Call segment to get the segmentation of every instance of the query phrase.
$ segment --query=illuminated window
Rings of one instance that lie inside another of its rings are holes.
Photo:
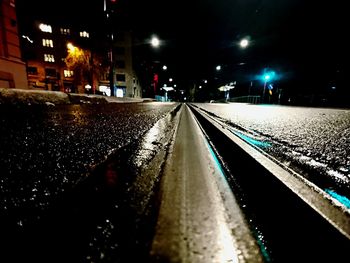
[[[70,35],[70,29],[66,28],[60,28],[60,30],[61,34],[66,35]]]
[[[89,33],[85,31],[81,31],[83,32],[80,32],[80,37],[89,38]]]
[[[42,42],[43,46],[48,47],[53,47],[53,40],[49,39],[42,39]]]
[[[64,76],[65,78],[69,78],[73,76],[73,71],[71,70],[64,70]]]
[[[44,61],[47,62],[55,62],[54,55],[50,54],[44,54]]]
[[[39,28],[42,32],[52,33],[52,27],[49,25],[45,24],[41,24],[40,23]]]

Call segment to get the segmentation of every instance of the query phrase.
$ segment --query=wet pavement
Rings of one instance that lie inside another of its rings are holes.
[[[350,197],[350,109],[317,108],[295,107],[272,105],[253,105],[240,103],[220,104],[199,104],[198,102],[197,106],[228,121],[232,126],[236,128],[236,134],[244,140],[262,149],[314,182],[330,193],[336,192],[349,199]],[[342,203],[350,208],[350,203],[344,202]]]
[[[144,244],[133,257],[143,257],[142,251],[147,247],[147,234],[138,234],[151,229],[142,226],[153,221],[151,205],[158,179],[160,160],[152,161],[157,158],[164,159],[166,142],[173,132],[171,112],[176,108],[177,104],[143,103],[131,104],[75,105],[48,106],[44,105],[22,106],[0,106],[0,152],[1,230],[2,234],[1,241],[3,250],[7,252],[2,257],[1,262],[12,262],[29,258],[37,262],[95,262],[114,262],[126,257],[125,247],[138,249],[140,243]],[[141,171],[145,164],[153,171],[154,178],[150,178],[151,174]],[[145,179],[138,178],[140,173]]]

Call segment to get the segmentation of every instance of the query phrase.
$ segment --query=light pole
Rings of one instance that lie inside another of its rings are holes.
[[[263,101],[265,101],[265,95],[267,82],[271,79],[271,76],[269,74],[265,74],[263,78],[264,78],[264,82],[263,95]]]
[[[109,74],[110,90],[110,94],[111,96],[115,96],[115,67],[113,51],[114,41],[114,23],[113,23],[117,3],[119,2],[115,0],[104,0],[104,6],[103,8],[105,16],[105,20],[107,32],[108,53],[109,63]]]

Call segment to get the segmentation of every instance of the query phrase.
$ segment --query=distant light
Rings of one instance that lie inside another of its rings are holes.
[[[262,75],[262,77],[263,81],[267,82],[271,81],[276,77],[276,73],[273,71],[268,71],[266,72]]]
[[[85,89],[91,90],[89,89],[91,89],[91,85],[87,84],[86,86],[85,84]]]
[[[173,87],[163,87],[163,88],[166,92],[171,91],[175,90],[174,89]]]
[[[159,39],[157,37],[153,37],[151,41],[151,44],[152,46],[157,48],[158,46],[159,48],[160,43]]]
[[[205,85],[208,81],[206,80],[204,80]]]
[[[177,85],[175,84],[172,86],[177,87]]]
[[[74,51],[75,48],[73,44],[69,42],[68,44],[67,42],[67,47],[70,51]]]
[[[217,67],[216,65],[216,70],[219,71],[221,70],[221,66],[219,64]]]
[[[334,86],[331,87],[332,90],[336,90],[336,87]]]
[[[199,89],[203,88],[201,87],[203,86],[199,86]]]
[[[240,46],[241,48],[245,48],[249,45],[249,41],[246,39],[242,39],[240,42]]]
[[[163,70],[167,70],[167,66],[165,64],[162,68]]]
[[[24,35],[22,35],[22,38],[26,39],[31,43],[33,43],[33,39],[32,41],[28,36]]]
[[[123,97],[124,95],[123,89],[118,88],[117,91],[117,92],[116,96],[119,97]]]
[[[99,87],[99,91],[107,95],[107,96],[111,96],[111,92],[109,87],[102,85],[100,86]]]
[[[45,24],[41,24],[40,23],[39,28],[42,32],[52,33],[52,27],[49,25]]]
[[[184,98],[185,102],[187,99],[185,96]]]
[[[172,82],[174,80],[171,78],[169,78],[169,82]]]

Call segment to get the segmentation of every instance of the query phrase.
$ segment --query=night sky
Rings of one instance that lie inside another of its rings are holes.
[[[349,95],[344,78],[348,75],[347,62],[349,55],[346,16],[345,1],[264,0],[149,0],[119,0],[120,9],[124,14],[116,26],[130,26],[139,40],[146,41],[153,33],[163,41],[161,47],[156,51],[148,50],[149,56],[169,65],[178,79],[193,81],[198,79],[215,77],[215,66],[219,64],[223,65],[222,81],[239,79],[245,81],[253,78],[266,67],[272,68],[279,73],[281,85],[300,91],[315,91],[323,92],[335,85],[342,94]],[[74,0],[47,1],[39,0],[35,1],[17,0],[18,13],[27,18],[46,15],[52,19],[69,21],[99,29],[103,0],[88,1]],[[251,42],[246,50],[239,49],[238,43],[242,37],[248,37]]]

